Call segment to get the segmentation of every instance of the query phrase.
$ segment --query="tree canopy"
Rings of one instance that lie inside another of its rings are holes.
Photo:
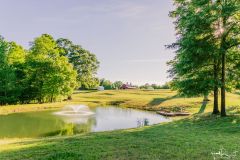
[[[8,42],[1,37],[0,40],[0,104],[3,105],[7,104],[24,103],[36,102],[41,103],[58,101],[71,96],[74,90],[79,87],[79,85],[89,88],[98,83],[98,79],[94,77],[97,71],[99,63],[95,55],[85,50],[78,45],[73,45],[74,51],[68,54],[67,52],[63,52],[63,49],[70,49],[61,47],[60,40],[56,40],[50,35],[44,34],[39,37],[35,38],[31,45],[30,49],[27,50],[14,42]]]
[[[214,106],[213,113],[218,114],[218,89],[221,88],[221,115],[226,116],[225,105],[225,90],[233,88],[234,83],[236,87],[236,77],[234,73],[239,71],[238,63],[234,59],[239,59],[240,30],[239,26],[240,18],[240,3],[236,0],[219,0],[215,1],[209,0],[175,0],[176,10],[171,12],[170,16],[176,19],[175,24],[178,37],[177,41],[171,45],[167,46],[170,48],[175,48],[177,53],[174,59],[168,63],[172,67],[169,71],[172,78],[173,76],[173,86],[181,93],[189,96],[206,95],[213,91],[214,91]]]
[[[79,45],[74,44],[73,42],[67,39],[61,38],[57,40],[57,42],[60,52],[60,54],[68,58],[70,64],[71,63],[74,67],[74,68],[77,72],[77,77],[78,87],[85,89],[93,88],[98,86],[99,85],[99,81],[97,77],[96,79],[96,74],[99,67],[99,62],[94,54],[90,53],[89,51],[84,49]]]

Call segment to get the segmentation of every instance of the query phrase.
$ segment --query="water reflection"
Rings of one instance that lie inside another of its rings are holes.
[[[56,114],[55,115],[56,111],[33,112],[27,113],[20,113],[0,116],[0,138],[9,137],[9,138],[14,137],[40,137],[51,136],[72,135],[82,133],[105,131],[118,129],[133,128],[145,126],[163,122],[170,121],[171,120],[152,112],[143,111],[131,109],[114,107],[96,107],[86,111],[91,112],[95,114],[82,114],[66,115]]]
[[[96,119],[92,118],[90,119],[89,119],[83,123],[66,123],[62,126],[60,130],[58,130],[51,132],[42,134],[41,137],[52,136],[58,136],[69,135],[73,135],[82,133],[86,133],[91,132],[91,126],[95,124],[95,120]],[[76,122],[75,120],[74,122]]]

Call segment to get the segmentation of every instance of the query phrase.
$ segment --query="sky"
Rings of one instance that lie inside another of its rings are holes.
[[[67,38],[80,45],[84,48],[90,51],[96,55],[100,62],[100,67],[98,73],[98,77],[108,79],[112,81],[120,80],[126,82],[131,82],[138,85],[150,83],[162,84],[169,81],[166,62],[170,60],[174,57],[174,51],[166,49],[165,45],[173,43],[176,38],[172,19],[168,17],[169,11],[173,10],[173,5],[171,0],[0,0],[1,7],[0,14],[0,34],[9,41],[14,41],[28,49],[30,41],[44,33],[51,34],[55,39],[60,38]]]

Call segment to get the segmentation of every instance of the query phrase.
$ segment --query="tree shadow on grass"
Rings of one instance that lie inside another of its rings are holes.
[[[203,101],[201,106],[198,112],[198,114],[203,113],[204,113],[205,110],[208,103],[208,101]]]
[[[164,102],[172,99],[178,98],[181,96],[177,95],[173,95],[175,96],[172,96],[164,98],[154,98],[148,105],[152,106],[156,106],[159,105]]]
[[[114,100],[116,101],[111,101],[107,103],[109,105],[118,106],[122,104],[128,102],[125,100]]]
[[[101,101],[93,100],[85,100],[81,102],[83,102],[90,103],[88,102],[92,103],[101,104]]]
[[[86,93],[91,93],[98,92],[98,90],[77,90],[79,91],[75,91],[73,94]]]
[[[112,96],[110,95],[114,95],[116,94],[108,93],[101,93],[101,95],[107,95]]]

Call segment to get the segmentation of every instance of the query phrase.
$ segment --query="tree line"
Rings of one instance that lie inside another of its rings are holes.
[[[113,82],[109,80],[102,78],[101,80],[100,78],[100,82],[99,85],[104,87],[104,89],[109,90],[121,89],[121,87],[125,84],[124,82],[120,81],[117,81]],[[170,89],[170,82],[168,82],[162,85],[152,84],[145,83],[147,84],[141,85],[134,85],[131,83],[125,83],[127,84],[130,86],[135,87],[141,89]]]
[[[151,84],[147,83],[138,87],[141,89],[170,89],[171,87],[171,82],[166,82],[165,84],[161,85],[155,84]]]
[[[104,87],[105,90],[107,90],[120,89],[121,87],[124,83],[122,81],[118,81],[112,82],[109,80],[103,78],[99,80],[101,81],[100,82],[99,85]]]
[[[84,49],[79,45],[74,44],[72,41],[62,38],[56,40],[50,35],[44,34],[39,37],[35,38],[34,41],[30,43],[30,48],[26,49],[14,42],[8,42],[2,37],[0,37],[0,105],[37,102],[39,103],[52,102],[66,98],[66,97],[70,98],[75,88],[90,88],[98,85],[99,81],[95,76],[99,66],[99,62],[95,55]]]
[[[174,3],[177,9],[170,13],[170,17],[174,18],[177,34],[177,41],[167,47],[176,49],[176,55],[174,59],[168,63],[172,67],[169,71],[170,75],[173,79],[172,87],[178,90],[180,94],[191,96],[207,95],[213,92],[214,96],[213,114],[219,114],[218,95],[221,90],[221,116],[226,116],[226,97],[225,92],[239,87],[240,59],[240,5],[239,0],[174,0]]]

